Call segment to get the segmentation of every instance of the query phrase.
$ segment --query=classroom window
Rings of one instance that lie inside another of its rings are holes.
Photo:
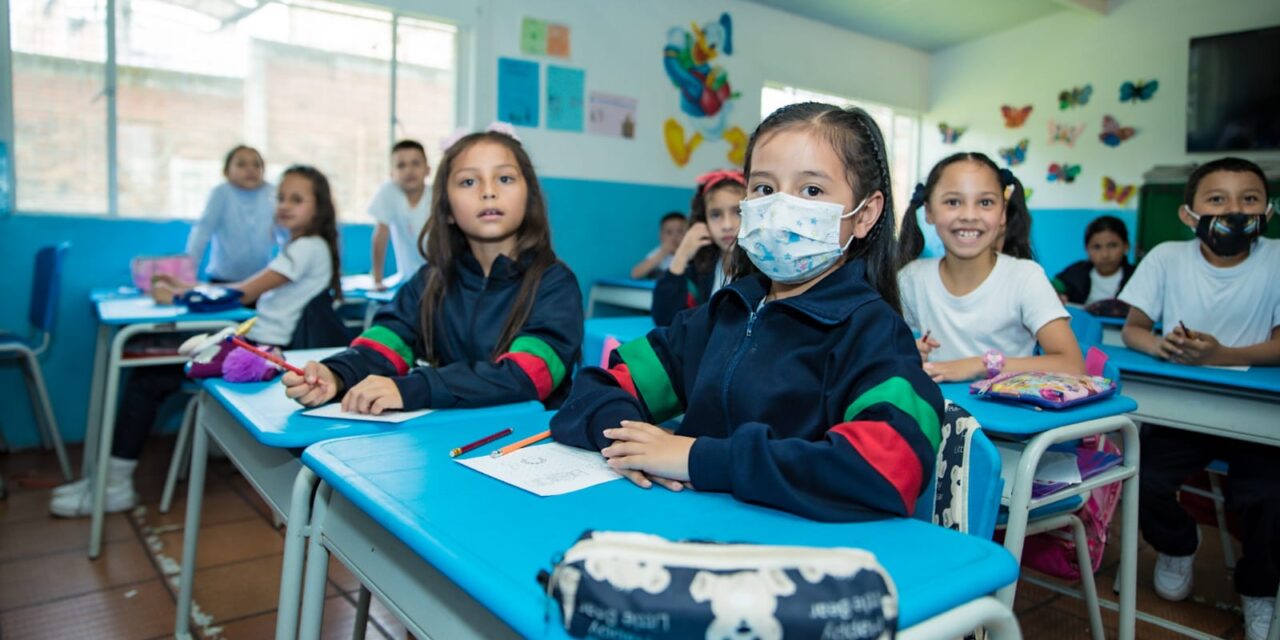
[[[225,151],[242,141],[261,150],[267,162],[266,179],[274,183],[287,165],[311,164],[328,175],[341,219],[367,222],[367,202],[388,175],[391,138],[415,137],[433,151],[455,126],[457,30],[454,26],[365,7],[317,0],[115,0],[117,175],[118,211],[109,213],[154,218],[197,217],[210,190],[223,180],[221,173]],[[107,212],[108,164],[106,144],[106,0],[10,0],[14,58],[15,162],[19,211]],[[393,106],[392,65],[396,66]]]
[[[918,158],[920,127],[920,117],[916,114],[884,105],[780,85],[766,84],[761,95],[762,119],[780,107],[800,102],[817,101],[844,107],[855,106],[866,110],[877,123],[885,139],[892,180],[892,194],[896,209],[895,214],[900,221],[918,177]]]

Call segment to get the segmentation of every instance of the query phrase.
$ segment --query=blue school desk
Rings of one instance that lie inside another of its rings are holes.
[[[371,288],[372,282],[371,276],[367,274],[353,274],[342,277],[343,294],[344,298],[343,304],[364,304],[365,306],[361,330],[366,329],[372,324],[372,320],[379,306],[392,300],[399,288],[402,280],[393,274],[393,281],[386,289],[378,290]]]
[[[999,639],[1020,637],[1010,610],[988,595],[1015,580],[1018,571],[1010,556],[994,543],[910,518],[864,523],[822,523],[738,501],[728,494],[639,489],[623,479],[556,497],[539,497],[455,463],[447,455],[448,448],[511,423],[479,419],[450,432],[427,430],[328,441],[306,448],[302,462],[322,478],[313,512],[300,638],[315,638],[320,630],[328,551],[332,551],[417,637],[455,638],[566,637],[558,608],[534,579],[539,570],[550,569],[554,558],[588,529],[642,531],[674,539],[702,539],[770,544],[861,547],[873,552],[897,584],[902,639],[953,638],[978,625],[987,625]],[[517,437],[545,429],[552,413],[519,418]]]
[[[637,280],[618,278],[604,278],[596,281],[590,290],[586,312],[586,318],[593,318],[597,302],[648,314],[652,306],[652,299],[656,281],[652,280]]]
[[[1063,410],[1037,410],[1027,405],[983,399],[969,394],[969,383],[946,383],[939,385],[945,397],[968,410],[991,437],[1025,442],[1012,483],[1012,493],[1007,505],[1009,514],[1005,534],[1005,546],[1020,564],[1025,536],[1051,526],[1056,529],[1058,522],[1037,523],[1029,529],[1028,522],[1032,510],[1075,496],[1085,496],[1095,488],[1122,480],[1121,553],[1119,576],[1119,637],[1123,640],[1133,640],[1137,615],[1136,604],[1139,445],[1136,424],[1125,415],[1139,407],[1134,399],[1118,394],[1102,400]],[[1039,498],[1031,497],[1032,481],[1042,455],[1051,445],[1078,440],[1091,435],[1118,433],[1123,441],[1124,460],[1121,464],[1080,483]],[[1082,577],[1087,604],[1091,612],[1098,610],[1091,572],[1083,572]],[[1003,603],[1012,608],[1016,592],[1016,583],[1001,590],[999,596]],[[1095,633],[1101,633],[1101,619],[1094,616]]]
[[[1132,416],[1141,421],[1268,445],[1280,447],[1280,430],[1277,426],[1277,418],[1280,414],[1280,367],[1255,366],[1243,371],[1170,363],[1124,347],[1106,346],[1104,350],[1123,375],[1124,392],[1139,402]]]
[[[287,524],[276,635],[289,638],[294,635],[303,568],[302,561],[316,476],[300,464],[298,450],[314,443],[338,437],[422,430],[437,432],[453,441],[450,435],[456,425],[483,420],[504,424],[517,416],[541,414],[545,408],[536,401],[479,409],[440,410],[401,424],[319,418],[302,415],[302,407],[288,399],[279,380],[256,383],[229,383],[221,379],[203,380],[193,443],[175,630],[180,638],[189,631],[192,592],[209,438],[216,442],[260,495]],[[287,351],[286,359],[298,365],[330,355],[336,349]]]
[[[650,315],[587,319],[584,323],[583,361],[586,366],[607,366],[607,360],[603,360],[605,343],[611,338],[623,344],[631,340],[645,335],[654,328],[654,323]]]
[[[187,332],[216,331],[252,317],[253,311],[243,308],[217,313],[192,313],[183,305],[158,305],[152,299],[129,287],[116,289],[101,289],[90,292],[90,300],[98,322],[86,431],[82,473],[91,478],[93,494],[89,556],[96,559],[100,555],[103,529],[106,470],[114,434],[121,368],[130,367],[182,364],[187,358],[174,355],[124,357],[124,348],[129,339],[140,334],[158,334]]]

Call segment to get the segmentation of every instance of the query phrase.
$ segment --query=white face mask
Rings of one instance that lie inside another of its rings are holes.
[[[870,195],[849,213],[844,213],[842,204],[805,199],[780,192],[771,195],[741,202],[741,224],[738,236],[738,244],[747,254],[753,264],[772,280],[787,284],[803,282],[821,273],[840,258],[854,238],[842,245],[839,240],[841,220],[857,214],[865,205]]]

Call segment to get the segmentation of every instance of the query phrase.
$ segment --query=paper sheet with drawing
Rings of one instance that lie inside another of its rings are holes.
[[[555,443],[526,447],[498,458],[492,458],[487,453],[464,459],[455,459],[458,463],[502,481],[540,496],[560,495],[621,478],[616,472],[609,468],[600,454]]]

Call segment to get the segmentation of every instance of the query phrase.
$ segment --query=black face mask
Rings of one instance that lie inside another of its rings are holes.
[[[1249,249],[1255,240],[1265,232],[1266,224],[1266,214],[1231,213],[1219,215],[1202,215],[1196,214],[1188,208],[1187,212],[1198,218],[1195,234],[1215,254],[1222,257],[1234,257]]]

